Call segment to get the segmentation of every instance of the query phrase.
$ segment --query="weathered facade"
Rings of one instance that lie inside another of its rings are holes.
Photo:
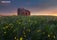
[[[17,13],[17,15],[29,16],[30,15],[30,11],[23,8],[18,8]]]

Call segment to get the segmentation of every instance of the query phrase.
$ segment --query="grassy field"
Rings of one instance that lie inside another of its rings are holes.
[[[52,16],[54,17],[48,16],[50,17],[46,16],[6,16],[4,17],[0,17],[0,40],[57,40],[57,17],[56,17]]]

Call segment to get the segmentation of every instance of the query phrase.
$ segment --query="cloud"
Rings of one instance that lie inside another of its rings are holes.
[[[57,0],[34,0],[30,1],[30,7],[39,8],[44,9],[53,7],[57,7]],[[35,3],[35,1],[36,1],[36,2]]]
[[[1,1],[1,3],[11,3],[11,1]]]

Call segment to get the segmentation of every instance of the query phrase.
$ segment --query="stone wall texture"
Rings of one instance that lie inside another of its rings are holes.
[[[17,15],[29,16],[30,15],[30,11],[23,8],[18,8],[17,13]]]

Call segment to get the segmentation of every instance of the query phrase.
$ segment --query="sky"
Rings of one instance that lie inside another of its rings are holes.
[[[57,15],[57,0],[0,0],[0,15],[16,15],[17,13],[17,9],[20,8],[24,8],[30,11],[31,13],[31,15]]]

